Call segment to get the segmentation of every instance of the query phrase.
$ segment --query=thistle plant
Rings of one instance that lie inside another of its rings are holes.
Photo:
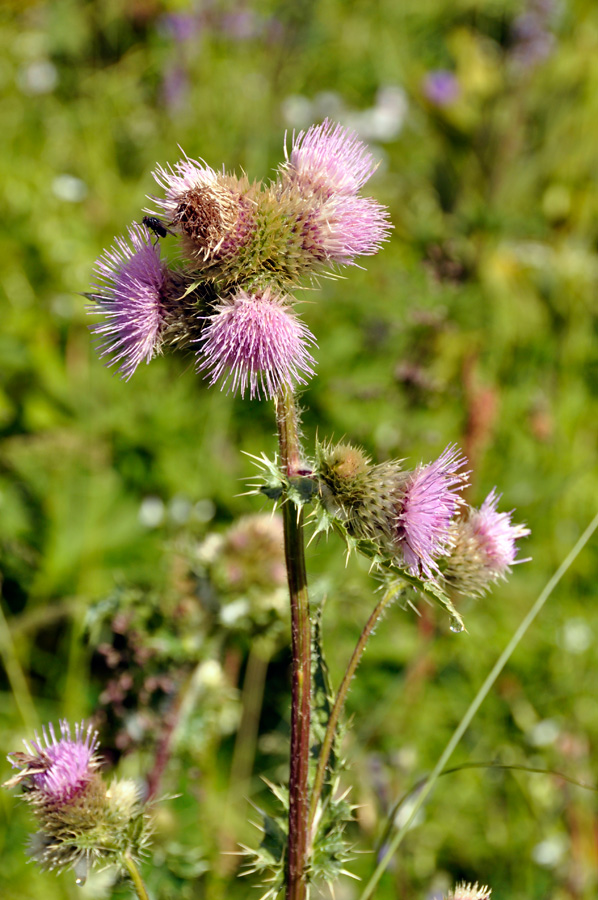
[[[33,808],[40,830],[32,836],[30,847],[31,856],[44,869],[60,871],[70,868],[74,870],[78,884],[85,884],[89,867],[94,865],[113,866],[130,874],[141,885],[138,864],[149,838],[148,822],[137,786],[130,779],[116,780],[107,786],[99,772],[98,736],[91,726],[76,725],[72,736],[69,724],[63,719],[58,738],[52,724],[42,730],[42,736],[28,742],[24,741],[25,751],[16,751],[8,757],[17,773],[5,783],[4,787],[22,786],[24,799]]]
[[[480,509],[469,508],[462,495],[468,484],[468,462],[455,444],[439,449],[436,459],[409,465],[399,460],[374,462],[361,447],[319,438],[311,452],[301,438],[296,393],[315,373],[316,338],[300,315],[297,289],[318,286],[320,276],[332,275],[379,251],[391,232],[387,209],[362,192],[376,168],[373,156],[353,131],[327,121],[295,136],[271,183],[263,183],[212,169],[207,163],[185,156],[170,166],[158,166],[153,174],[160,191],[145,212],[157,229],[134,223],[97,262],[89,312],[101,318],[90,329],[97,336],[100,355],[128,381],[140,364],[167,350],[182,350],[194,354],[197,373],[211,385],[251,401],[272,400],[278,435],[278,452],[255,459],[260,472],[251,490],[281,506],[284,535],[284,555],[290,603],[292,664],[289,786],[272,786],[280,805],[280,816],[264,817],[265,840],[257,850],[247,849],[248,871],[259,873],[272,900],[284,891],[287,900],[304,900],[312,883],[333,882],[348,870],[352,853],[343,833],[352,816],[351,802],[340,789],[342,762],[339,737],[346,694],[373,630],[388,606],[398,600],[413,606],[418,597],[437,604],[449,615],[452,631],[464,631],[458,596],[483,594],[517,562],[517,542],[530,532],[498,509],[499,495],[493,490]],[[305,562],[305,533],[335,532],[348,552],[367,557],[379,592],[336,693],[327,682],[319,638],[319,621],[310,607]],[[50,834],[43,782],[61,744],[54,740],[19,760],[45,835]],[[95,739],[77,736],[77,752],[85,762],[81,797],[99,791],[101,809],[112,809],[94,771]],[[63,859],[103,858],[104,846],[92,827]],[[174,235],[181,251],[176,266],[162,259],[160,235]],[[488,900],[488,888],[458,886],[450,897]]]

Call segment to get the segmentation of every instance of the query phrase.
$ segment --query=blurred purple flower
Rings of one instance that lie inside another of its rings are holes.
[[[311,194],[318,192],[329,198],[333,193],[346,194],[355,194],[373,174],[377,166],[371,153],[355,132],[339,124],[335,124],[327,119],[320,125],[315,125],[293,137],[290,155],[285,151],[287,161],[284,166],[292,182]]]
[[[202,345],[198,355],[198,370],[206,372],[211,384],[221,381],[221,389],[228,385],[228,390],[243,395],[249,387],[250,398],[265,396],[271,399],[284,386],[291,387],[293,383],[306,384],[305,376],[313,375],[313,360],[306,346],[315,343],[315,339],[307,327],[299,321],[283,300],[275,296],[268,288],[254,295],[242,290],[219,306],[210,318],[200,341]]]
[[[428,72],[423,81],[423,93],[430,103],[439,107],[443,107],[451,105],[459,98],[461,90],[459,82],[454,73],[448,70],[441,69]]]
[[[261,29],[261,25],[260,21],[252,10],[244,9],[240,9],[236,11],[224,14],[221,19],[220,24],[222,31],[233,39],[241,41],[250,39],[259,35]]]
[[[196,13],[184,13],[168,13],[161,17],[159,23],[162,29],[178,43],[182,43],[192,40],[202,28],[203,24],[201,16]]]
[[[420,466],[408,476],[402,487],[402,499],[396,522],[396,533],[406,566],[414,574],[433,578],[438,572],[437,558],[447,554],[451,521],[458,507],[464,502],[457,492],[466,485],[467,475],[460,471],[467,462],[455,446],[448,446],[437,460],[425,466]]]
[[[189,78],[185,67],[176,63],[165,71],[161,89],[163,102],[171,110],[182,108],[186,102],[189,89]]]
[[[69,801],[87,785],[94,775],[99,763],[96,754],[98,743],[97,733],[89,725],[86,730],[83,722],[75,726],[75,739],[71,738],[70,728],[66,720],[61,720],[60,725],[61,738],[57,739],[52,724],[42,730],[43,740],[36,735],[36,739],[28,744],[24,741],[26,753],[18,752],[11,754],[8,758],[13,767],[22,771],[7,784],[26,782],[35,802],[41,805],[59,806]]]
[[[556,41],[555,37],[550,28],[552,18],[555,12],[556,6],[554,0],[529,0],[525,11],[514,19],[511,30],[512,45],[511,53],[515,61],[524,68],[531,68],[548,57],[554,48]]]
[[[153,244],[151,234],[145,226],[134,223],[128,230],[129,241],[121,237],[116,239],[112,249],[104,253],[96,263],[94,274],[97,280],[93,285],[94,289],[92,296],[96,304],[88,308],[89,313],[102,313],[107,321],[90,326],[92,333],[100,336],[100,358],[111,355],[110,365],[121,363],[118,370],[126,381],[130,378],[142,360],[150,361],[158,349],[163,313],[162,299],[166,278],[166,269],[160,261],[160,250]]]

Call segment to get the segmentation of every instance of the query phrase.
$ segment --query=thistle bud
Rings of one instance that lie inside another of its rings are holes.
[[[319,480],[322,502],[331,514],[343,521],[349,533],[353,536],[374,541],[387,550],[393,546],[393,530],[396,517],[395,508],[399,498],[403,476],[398,462],[392,461],[373,466],[370,459],[362,449],[347,444],[329,445],[318,445],[316,471]]]
[[[452,548],[443,573],[445,580],[454,590],[464,594],[481,595],[494,583],[508,575],[513,564],[526,561],[516,559],[518,550],[515,542],[531,533],[525,525],[511,523],[512,512],[498,513],[497,507],[500,497],[494,488],[479,509],[468,508],[463,517],[456,520],[451,527],[451,538]]]
[[[42,730],[42,737],[25,744],[25,752],[15,752],[8,757],[13,767],[19,770],[4,786],[23,785],[24,799],[32,806],[40,827],[30,844],[30,853],[42,868],[52,870],[74,869],[81,884],[84,880],[88,866],[100,861],[122,866],[124,854],[139,855],[147,839],[147,829],[140,800],[131,782],[114,782],[108,790],[97,770],[99,765],[97,733],[82,723],[76,726],[74,741],[67,721],[60,722],[60,739],[56,735],[52,724]]]

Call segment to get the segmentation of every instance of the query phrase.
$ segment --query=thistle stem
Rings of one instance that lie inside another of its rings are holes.
[[[139,900],[150,900],[149,895],[138,868],[136,864],[129,853],[125,853],[123,860],[133,884]]]
[[[307,887],[305,876],[308,846],[308,814],[309,806],[308,783],[310,740],[311,677],[311,630],[305,561],[302,512],[288,500],[283,505],[284,544],[291,612],[292,686],[288,848],[286,882],[286,900],[305,900]],[[276,401],[276,413],[281,463],[287,477],[291,477],[299,472],[300,460],[297,413],[292,394],[287,390],[279,394]]]
[[[350,684],[363,655],[368,640],[375,626],[386,607],[390,604],[394,595],[390,592],[386,592],[371,614],[358,640],[336,695],[328,721],[320,752],[312,790],[309,818],[309,829],[312,829],[323,787],[328,763],[332,749],[339,719],[344,707]]]

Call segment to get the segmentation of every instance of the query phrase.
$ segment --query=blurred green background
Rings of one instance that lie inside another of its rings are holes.
[[[378,460],[396,456],[427,462],[456,440],[472,461],[471,503],[479,504],[494,485],[533,531],[520,554],[533,557],[487,597],[462,607],[469,633],[454,636],[440,611],[392,609],[375,633],[350,696],[346,781],[357,804],[352,871],[367,880],[376,862],[373,851],[392,803],[431,768],[479,685],[537,594],[596,511],[598,414],[597,267],[598,219],[598,10],[592,0],[424,0],[249,2],[4,0],[0,12],[0,168],[2,172],[0,387],[0,556],[2,572],[0,747],[3,757],[44,722],[95,717],[109,768],[142,779],[150,770],[177,697],[186,694],[170,762],[162,776],[154,855],[143,867],[154,899],[260,897],[250,880],[234,877],[238,859],[221,853],[260,841],[246,797],[270,804],[261,776],[284,780],[288,742],[288,652],[284,604],[256,610],[253,589],[228,583],[210,568],[210,532],[223,533],[237,517],[268,509],[263,499],[238,496],[253,469],[246,453],[275,452],[274,423],[269,403],[245,402],[208,389],[194,373],[192,356],[158,358],[125,385],[99,362],[89,335],[85,300],[95,259],[141,212],[154,188],[151,169],[186,154],[267,179],[283,156],[283,135],[329,116],[357,129],[381,163],[369,191],[389,207],[395,231],[381,254],[305,296],[304,318],[319,340],[318,371],[302,398],[306,448],[318,434],[359,441]],[[444,777],[378,889],[377,898],[437,898],[457,878],[490,883],[498,900],[594,900],[598,893],[598,796],[550,775],[478,767]],[[455,764],[477,761],[540,767],[598,785],[596,542],[584,551],[514,656],[452,759]],[[324,643],[335,684],[372,605],[374,586],[358,560],[345,567],[343,548],[333,538],[310,549],[315,604],[325,598]],[[106,872],[75,888],[73,874],[41,874],[23,852],[32,819],[15,792],[0,793],[0,880],[4,900],[99,898],[131,895]],[[339,900],[358,898],[359,884],[344,878],[336,887]]]

